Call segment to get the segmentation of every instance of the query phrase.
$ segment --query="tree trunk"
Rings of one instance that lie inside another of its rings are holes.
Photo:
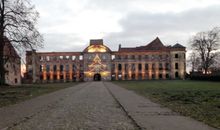
[[[0,86],[5,84],[5,75],[4,60],[4,41],[3,36],[0,36]]]

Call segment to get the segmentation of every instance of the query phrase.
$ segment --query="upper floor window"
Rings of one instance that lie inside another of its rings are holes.
[[[76,56],[72,56],[72,60],[75,60],[76,58]]]
[[[178,69],[179,68],[178,63],[175,63],[175,69]]]
[[[61,61],[63,58],[63,56],[60,56]]]
[[[80,55],[79,58],[79,60],[83,60],[83,55]]]
[[[48,56],[46,56],[46,60],[49,61],[50,59],[50,57]]]
[[[175,54],[175,58],[179,58],[179,55],[177,54]]]
[[[111,57],[113,61],[115,59],[115,55],[113,55]]]

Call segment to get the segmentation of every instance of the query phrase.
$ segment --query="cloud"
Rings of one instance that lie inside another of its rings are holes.
[[[129,14],[119,22],[121,26],[123,31],[118,33],[109,33],[105,38],[108,43],[121,43],[125,46],[134,46],[134,44],[139,45],[147,44],[157,36],[161,37],[161,40],[165,42],[165,44],[174,44],[175,42],[179,42],[184,45],[188,46],[187,44],[188,40],[191,36],[197,32],[209,30],[216,26],[220,26],[220,9],[217,5],[205,8],[193,9],[184,12],[178,13],[155,13],[157,14],[142,12],[134,12]],[[109,44],[110,46],[114,46],[113,44]]]
[[[182,44],[187,45],[187,41],[191,36],[193,34],[200,31],[205,31],[210,29],[215,26],[219,26],[220,14],[220,10],[218,7],[220,4],[220,0],[166,0],[166,2],[163,0],[119,0],[73,0],[55,0],[51,1],[47,0],[32,0],[40,14],[39,27],[45,38],[45,48],[39,51],[81,51],[88,45],[89,39],[98,38],[104,38],[105,43],[113,50],[117,50],[119,42],[124,46],[135,46],[147,44],[156,37],[159,36],[165,44],[173,44],[178,41]]]

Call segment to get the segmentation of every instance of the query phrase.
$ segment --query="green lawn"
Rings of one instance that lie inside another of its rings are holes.
[[[115,83],[123,87],[134,91],[151,99],[152,101],[157,102],[165,106],[170,108],[175,111],[178,112],[183,115],[188,116],[189,116],[217,128],[220,128],[220,82],[216,82],[194,81],[116,81],[113,83]]]
[[[57,90],[63,89],[69,87],[70,87],[76,84],[77,83],[58,83],[56,84],[38,84],[28,85],[14,86],[10,86],[0,87],[0,107],[11,105],[28,99],[39,96],[43,94],[44,94],[56,91]]]

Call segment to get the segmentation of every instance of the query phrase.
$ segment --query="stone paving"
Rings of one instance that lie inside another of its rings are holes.
[[[120,87],[110,82],[85,82],[87,83],[82,83],[73,87],[65,89],[36,98],[14,105],[8,107],[0,108],[0,129],[7,130],[134,130],[138,129],[157,130],[214,130],[214,129],[200,122],[194,120],[190,118],[181,116],[173,112],[169,109],[161,107],[159,104],[154,103],[149,100],[130,91]]]
[[[99,130],[97,129],[104,130],[129,130],[137,129],[135,125],[132,120],[128,118],[126,114],[104,86],[102,82],[92,82],[84,86],[84,85],[72,87],[72,89],[68,89],[68,93],[59,95],[61,98],[53,104],[48,106],[47,108],[43,110],[31,117],[6,129],[13,130]],[[77,88],[82,88],[76,90]]]

